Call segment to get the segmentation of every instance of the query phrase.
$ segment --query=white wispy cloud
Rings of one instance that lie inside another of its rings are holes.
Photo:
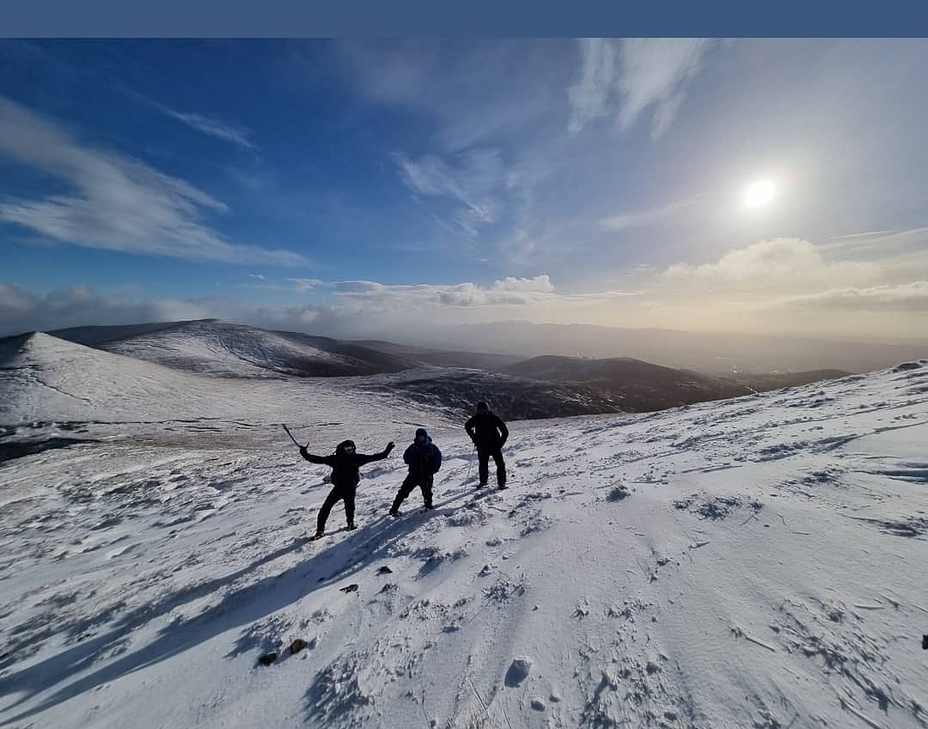
[[[546,216],[538,214],[534,190],[551,179],[560,157],[568,157],[563,128],[555,120],[565,112],[564,89],[570,81],[570,68],[565,62],[572,51],[572,40],[511,40],[468,42],[433,40],[378,43],[351,41],[337,44],[338,56],[365,100],[416,114],[424,132],[414,154],[404,150],[393,155],[401,180],[415,195],[438,203],[454,201],[457,207],[433,206],[441,214],[435,225],[475,258],[500,258],[518,265],[526,245],[508,245],[516,236],[514,229],[546,228]]]
[[[518,227],[508,236],[501,241],[499,245],[500,250],[507,259],[519,265],[527,265],[537,255],[538,247],[538,240],[531,232],[531,223],[526,222]]]
[[[167,115],[183,123],[189,127],[204,134],[235,144],[250,150],[255,149],[255,145],[248,138],[253,135],[250,130],[243,126],[231,124],[214,118],[194,113],[176,111],[164,106],[158,105]]]
[[[701,58],[709,46],[709,41],[701,39],[626,39],[622,45],[622,73],[619,84],[622,98],[620,113],[620,122],[625,129],[632,125],[640,114],[650,107],[654,107],[652,121],[652,137],[657,138],[670,126],[685,96],[685,85],[699,71]]]
[[[867,231],[835,236],[827,240],[830,241],[838,242],[842,241],[852,241],[862,239],[882,238],[893,235],[898,234],[899,231],[890,229],[890,230]],[[919,231],[923,231],[928,229],[920,227]]]
[[[310,291],[316,289],[323,283],[320,279],[308,278],[291,278],[286,280],[292,284],[295,289],[299,291]]]
[[[702,57],[711,45],[710,41],[701,39],[595,39],[579,40],[581,62],[578,81],[567,90],[571,109],[568,129],[574,135],[591,122],[604,117],[615,117],[623,130],[629,129],[643,113],[651,111],[651,137],[657,139],[669,128],[685,98],[687,84],[700,70]]]
[[[258,150],[250,139],[253,135],[253,131],[243,125],[236,124],[198,113],[179,111],[127,87],[120,85],[116,87],[127,97],[139,103],[152,108],[196,131],[239,146],[252,151]]]
[[[638,227],[644,227],[675,216],[682,211],[689,209],[707,197],[703,194],[695,196],[664,205],[637,211],[625,212],[598,221],[598,226],[604,230],[617,231]]]
[[[497,221],[501,212],[501,199],[504,195],[507,177],[498,149],[476,149],[455,156],[455,166],[435,155],[427,155],[415,161],[398,152],[394,156],[403,182],[415,195],[445,197],[456,200],[461,206],[453,219],[461,229],[472,237],[477,234],[479,226]]]
[[[568,126],[570,133],[577,133],[588,123],[612,113],[611,103],[615,85],[620,74],[619,59],[620,55],[618,44],[611,40],[595,38],[578,39],[581,57],[580,77],[576,84],[567,89],[572,111]]]
[[[435,123],[435,140],[447,154],[471,148],[496,144],[501,136],[523,136],[548,114],[558,92],[545,77],[558,71],[560,59],[552,52],[551,41],[523,40],[488,40],[476,43],[447,40],[416,39],[384,42],[345,41],[335,44],[337,55],[364,96],[377,103],[412,109],[428,115]]]
[[[80,145],[62,128],[16,103],[0,96],[0,155],[41,172],[67,186],[67,191],[36,198],[10,196],[0,201],[0,222],[17,224],[53,239],[82,246],[126,252],[155,254],[186,259],[293,266],[309,263],[302,255],[284,250],[269,250],[258,246],[235,244],[224,239],[202,221],[205,214],[229,212],[225,204],[183,180],[162,173],[144,163],[118,153]]]
[[[928,314],[928,281],[921,280],[899,285],[883,285],[860,288],[833,289],[815,293],[792,297],[781,302],[785,306],[807,312],[811,307],[848,312],[882,312],[888,314],[896,312],[912,312]],[[928,326],[923,326],[920,331],[911,334],[923,336],[928,334]]]
[[[825,251],[846,255],[868,255],[874,257],[894,257],[905,251],[924,251],[928,245],[928,227],[917,227],[904,230],[885,230],[864,232],[832,237],[821,244],[820,248]]]

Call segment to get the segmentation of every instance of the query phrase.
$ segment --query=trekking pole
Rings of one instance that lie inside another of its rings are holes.
[[[469,481],[470,475],[473,465],[473,459],[470,459],[467,473],[466,477],[465,482]],[[473,449],[476,453],[476,443],[473,443]]]
[[[298,443],[286,425],[287,424],[281,424],[284,429],[287,433],[290,438],[296,446],[301,448],[302,447],[300,443]]]

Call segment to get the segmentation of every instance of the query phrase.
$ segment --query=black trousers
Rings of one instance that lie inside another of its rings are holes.
[[[503,487],[506,483],[506,474],[505,463],[500,446],[478,446],[477,450],[478,456],[478,468],[479,482],[483,484],[487,483],[489,472],[489,460],[492,456],[496,467],[497,484]]]
[[[355,505],[356,485],[352,486],[334,486],[329,493],[324,502],[319,512],[317,520],[317,532],[323,534],[326,522],[333,506],[340,500],[344,500],[346,520],[348,524],[353,523]]]
[[[432,504],[432,496],[433,476],[416,476],[410,473],[404,480],[392,504],[391,511],[396,511],[402,503],[417,486],[421,489],[424,503],[427,508],[431,508]]]

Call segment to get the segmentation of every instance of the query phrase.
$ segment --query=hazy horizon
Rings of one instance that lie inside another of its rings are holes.
[[[509,321],[846,340],[928,339],[928,219],[921,193],[928,183],[928,154],[921,132],[928,105],[922,70],[928,61],[928,41],[921,39],[567,39],[540,40],[0,41],[0,241],[6,253],[0,281],[0,335],[83,326],[210,318],[342,338],[408,339],[410,332],[438,337],[450,326]]]
[[[876,339],[863,341],[718,332],[697,333],[674,330],[646,329],[624,329],[594,325],[552,325],[513,320],[421,330],[390,339],[380,336],[339,337],[313,331],[307,334],[344,342],[355,342],[378,349],[377,341],[387,346],[385,352],[402,352],[404,348],[427,350],[516,357],[524,360],[540,356],[560,356],[596,359],[629,358],[673,368],[696,371],[709,375],[805,372],[828,370],[856,373],[872,372],[910,360],[928,358],[928,341]],[[219,319],[132,323],[123,325],[90,325],[48,330],[51,335],[90,346],[103,342],[126,340],[164,330],[184,331],[183,325],[217,322],[216,336],[229,327],[255,327],[254,336],[260,339],[262,331],[290,331]],[[209,330],[197,328],[198,336]],[[235,338],[240,339],[243,333],[236,330]],[[30,332],[16,332],[16,337]]]
[[[881,335],[827,335],[800,335],[785,333],[761,334],[749,331],[694,330],[666,327],[638,327],[574,322],[566,324],[559,324],[552,322],[535,322],[525,319],[500,319],[490,322],[476,322],[453,325],[446,328],[450,332],[466,328],[477,329],[483,326],[527,325],[532,327],[585,328],[593,330],[611,330],[619,332],[662,332],[705,337],[726,336],[779,340],[786,339],[816,341],[831,341],[839,343],[888,343],[906,345],[928,345],[928,337],[897,337]],[[0,338],[38,332],[51,333],[55,331],[96,327],[101,328],[120,326],[126,327],[163,324],[179,324],[210,320],[265,329],[272,329],[258,320],[250,321],[217,316],[213,317],[155,320],[126,317],[115,323],[90,322],[60,327],[38,328],[14,328],[0,331]],[[300,329],[281,329],[277,330],[345,340],[378,339],[367,335],[364,330],[353,334],[347,328],[345,336],[336,332],[328,334],[322,332],[324,327],[305,326]],[[393,339],[379,338],[385,341],[403,343],[404,336]]]

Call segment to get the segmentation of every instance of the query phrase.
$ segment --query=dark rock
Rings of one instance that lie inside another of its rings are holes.
[[[617,486],[611,490],[607,497],[608,501],[614,502],[623,500],[629,495],[627,489],[623,486]]]
[[[298,638],[293,641],[290,646],[290,650],[291,654],[296,654],[308,647],[308,643],[304,640]]]
[[[528,676],[531,670],[533,661],[529,658],[524,656],[518,656],[512,662],[505,677],[505,685],[511,688],[516,687],[522,683]]]

